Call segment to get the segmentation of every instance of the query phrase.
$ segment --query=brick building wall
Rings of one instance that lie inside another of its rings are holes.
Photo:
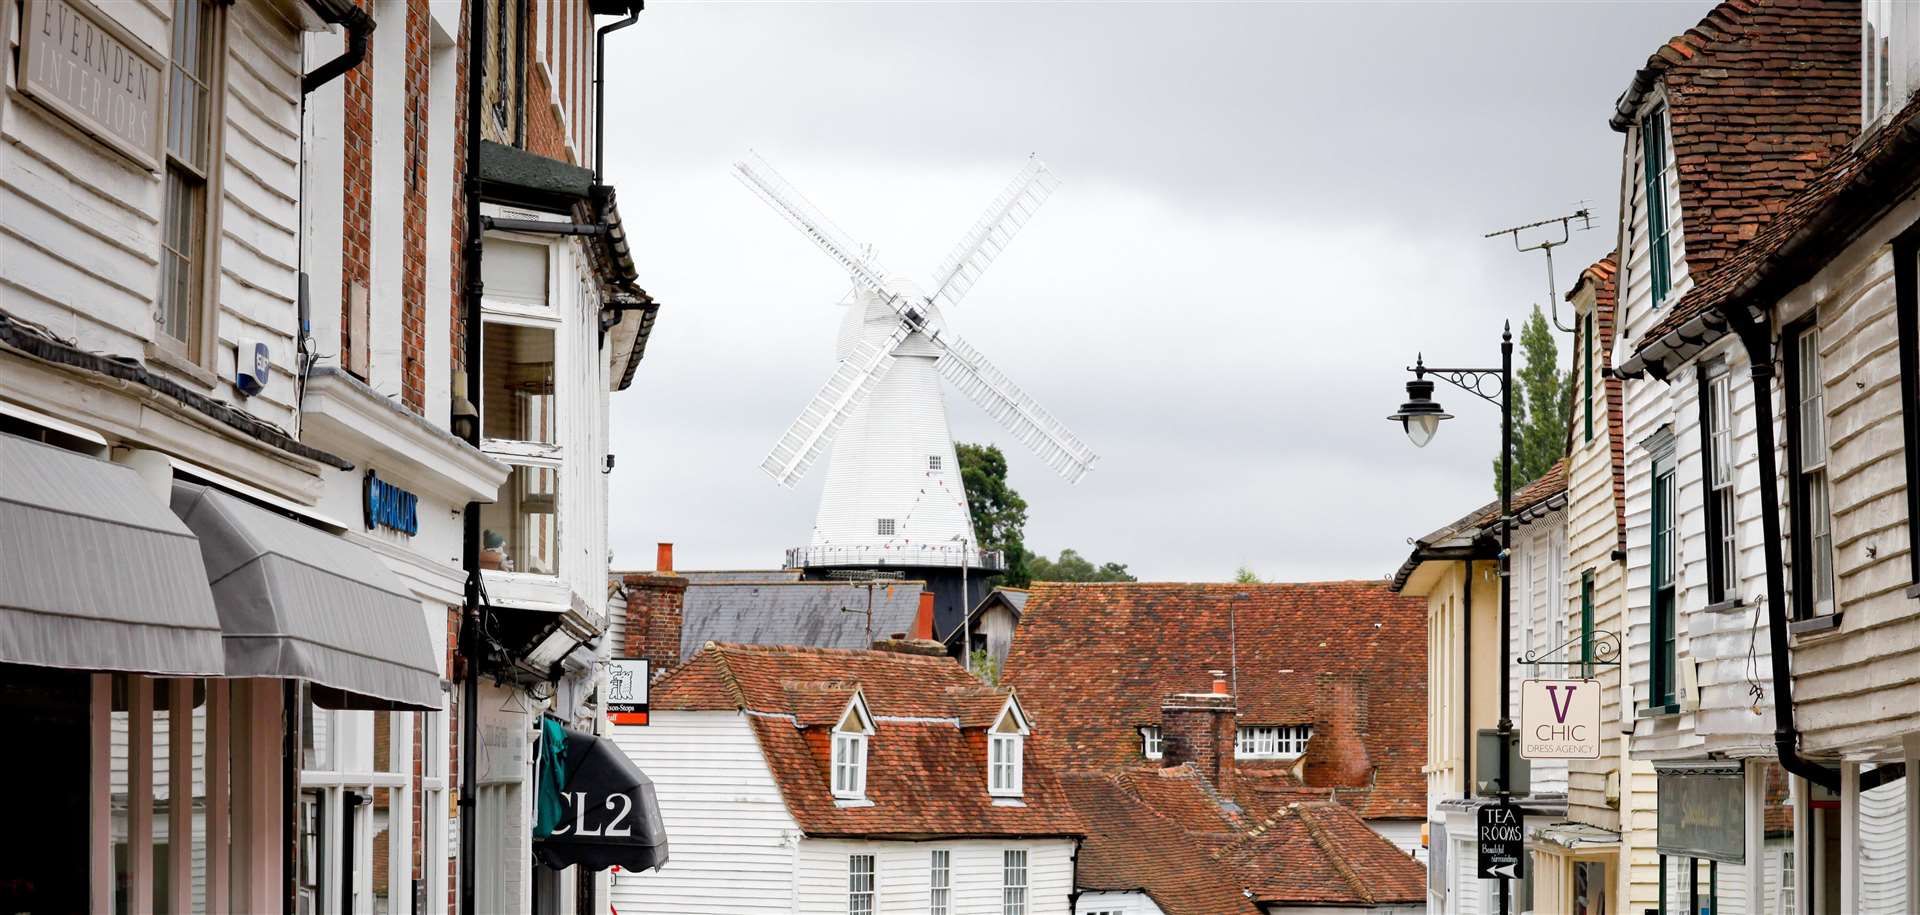
[[[627,590],[627,612],[623,657],[648,659],[655,677],[678,665],[679,660],[687,579],[670,573],[624,575],[623,583]]]
[[[1168,768],[1190,762],[1219,792],[1228,793],[1232,791],[1235,745],[1237,734],[1237,706],[1233,696],[1222,693],[1174,695],[1163,701],[1161,712],[1162,746],[1162,765]]]
[[[349,356],[367,342],[354,339],[352,312],[356,287],[367,291],[371,284],[371,226],[373,146],[373,54],[370,49],[365,58],[344,75],[342,184],[344,189],[341,222],[342,265],[341,280],[340,365],[364,378],[365,366]],[[366,9],[371,0],[356,0],[357,5]]]

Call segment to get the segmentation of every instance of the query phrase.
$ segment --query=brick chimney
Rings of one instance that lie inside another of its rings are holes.
[[[1234,751],[1237,734],[1237,706],[1235,697],[1229,693],[1225,672],[1212,670],[1213,683],[1211,692],[1177,694],[1164,699],[1161,708],[1162,765],[1168,767],[1190,763],[1221,792],[1231,792],[1234,766]]]
[[[1357,787],[1370,785],[1373,768],[1365,742],[1368,715],[1367,690],[1359,675],[1353,673],[1321,671],[1316,679],[1316,694],[1318,701],[1313,728],[1302,762],[1302,780],[1311,787]]]
[[[927,590],[922,590],[919,595],[919,606],[911,634],[912,638],[918,640],[931,640],[935,638],[934,629],[934,592]]]
[[[673,553],[674,545],[669,542],[657,543],[656,573],[670,573],[674,572],[673,561]]]
[[[636,573],[623,576],[622,581],[627,593],[625,641],[622,656],[648,658],[655,677],[679,664],[685,593],[689,580],[667,571],[651,573]],[[661,544],[661,557],[664,564],[671,565],[671,544]]]

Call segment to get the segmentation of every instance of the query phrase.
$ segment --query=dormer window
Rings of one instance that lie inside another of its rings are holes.
[[[872,721],[861,696],[857,692],[833,732],[832,747],[832,794],[838,800],[865,800],[865,793],[869,739],[874,731]]]
[[[1648,243],[1648,268],[1651,299],[1656,306],[1665,300],[1671,288],[1671,265],[1669,212],[1666,203],[1666,189],[1669,170],[1669,148],[1666,109],[1663,104],[1656,104],[1641,118],[1640,125],[1644,203]]]
[[[988,774],[990,794],[996,797],[1018,797],[1023,793],[1024,760],[1024,738],[1028,732],[1027,724],[1016,702],[1010,697],[988,734]]]
[[[1309,725],[1287,725],[1283,726],[1243,726],[1238,728],[1235,754],[1238,759],[1282,759],[1298,757],[1304,752],[1311,730]]]
[[[1900,76],[1895,74],[1895,51],[1894,46],[1896,0],[1865,0],[1863,8],[1862,77],[1861,88],[1863,127],[1871,126],[1876,121],[1899,107],[1899,102],[1911,89]],[[1908,57],[1920,48],[1907,51]]]
[[[1142,752],[1144,757],[1148,759],[1161,759],[1163,755],[1162,738],[1162,732],[1160,726],[1142,726],[1140,730],[1142,741]]]

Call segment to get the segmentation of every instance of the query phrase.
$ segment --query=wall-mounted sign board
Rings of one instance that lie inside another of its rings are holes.
[[[617,725],[647,725],[649,721],[649,694],[650,662],[646,659],[619,658],[611,661],[608,677],[606,706],[610,721]]]
[[[20,91],[100,142],[151,171],[161,164],[166,67],[166,59],[89,0],[26,0],[20,25]]]
[[[1596,759],[1600,757],[1600,691],[1598,681],[1527,679],[1521,683],[1520,754],[1527,759]]]

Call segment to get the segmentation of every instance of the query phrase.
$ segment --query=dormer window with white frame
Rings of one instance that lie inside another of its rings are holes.
[[[1142,739],[1142,753],[1145,758],[1153,760],[1161,759],[1163,755],[1162,732],[1159,726],[1141,726],[1140,731]]]
[[[1863,133],[1870,131],[1880,121],[1900,110],[1920,85],[1920,13],[1908,0],[1862,0],[1861,95]]]
[[[1027,722],[1016,701],[1010,696],[988,734],[988,781],[990,794],[995,797],[1019,797],[1023,792],[1024,768],[1024,739],[1029,732]]]
[[[1274,725],[1242,726],[1238,728],[1235,754],[1237,759],[1285,759],[1297,757],[1304,753],[1311,730],[1310,725]]]
[[[833,731],[832,740],[832,794],[838,800],[861,801],[865,798],[869,742],[874,733],[874,725],[862,696],[856,693]]]

